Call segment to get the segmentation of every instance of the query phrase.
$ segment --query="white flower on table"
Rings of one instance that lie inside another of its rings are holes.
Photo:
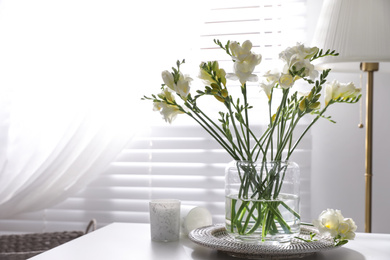
[[[340,245],[344,244],[348,242],[348,240],[353,240],[355,237],[355,232],[357,227],[354,221],[350,218],[344,218],[340,210],[327,209],[320,214],[319,218],[313,221],[313,225],[319,230],[320,234],[332,237],[334,240],[336,245]]]
[[[339,229],[339,233],[342,239],[353,240],[355,237],[355,232],[357,228],[357,227],[354,221],[350,218],[347,218],[340,224]]]

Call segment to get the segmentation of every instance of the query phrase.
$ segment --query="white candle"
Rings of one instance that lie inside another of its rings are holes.
[[[179,239],[180,235],[180,201],[173,199],[160,199],[156,200],[153,200],[149,202],[150,210],[150,216],[151,238],[154,241],[161,241],[166,242],[175,241]]]

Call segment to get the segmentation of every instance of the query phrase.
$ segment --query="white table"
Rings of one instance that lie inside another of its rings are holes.
[[[237,259],[215,250],[200,246],[194,243],[187,238],[183,237],[179,241],[166,243],[158,242],[154,242],[150,240],[150,228],[149,224],[136,224],[114,223],[67,243],[36,256],[30,259],[37,260],[60,260],[64,259],[81,260],[118,260],[122,259],[131,260],[180,260],[193,259],[200,260],[231,259],[229,260]],[[304,259],[333,260],[390,260],[390,234],[375,234],[357,233],[356,239],[341,248],[315,254],[313,257]]]

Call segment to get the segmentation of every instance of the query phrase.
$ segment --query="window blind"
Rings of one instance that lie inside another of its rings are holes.
[[[231,160],[224,150],[200,127],[187,122],[180,125],[180,120],[171,125],[154,124],[141,131],[101,175],[81,192],[56,206],[39,212],[22,214],[12,219],[0,220],[0,231],[12,233],[19,232],[34,232],[64,230],[83,230],[91,218],[97,219],[98,227],[114,222],[124,222],[147,223],[149,219],[149,200],[155,198],[176,198],[181,200],[183,205],[196,205],[208,208],[212,214],[214,223],[224,223],[224,167]],[[202,17],[204,21],[199,38],[200,60],[218,60],[223,68],[227,69],[232,66],[228,56],[213,43],[213,39],[218,39],[223,42],[234,40],[241,42],[250,39],[254,45],[253,51],[263,55],[263,62],[256,73],[265,72],[264,68],[273,64],[281,49],[290,44],[289,39],[296,41],[304,41],[305,29],[305,0],[284,1],[280,0],[252,0],[240,1],[210,1]],[[310,220],[310,183],[311,137],[309,131],[291,159],[299,164],[301,171],[301,203],[302,219]],[[258,88],[254,87],[249,89],[249,96],[258,96]],[[258,102],[255,98],[250,98],[249,103]],[[240,89],[234,83],[231,88]],[[299,125],[299,130],[303,130],[303,126]]]
[[[83,229],[89,219],[95,218],[100,226],[115,222],[149,223],[149,200],[155,198],[173,198],[180,199],[183,205],[194,205],[206,207],[213,214],[213,223],[224,223],[224,168],[231,159],[219,145],[199,127],[186,125],[179,126],[169,125],[149,127],[136,136],[128,146],[107,169],[103,174],[76,196],[69,198],[55,207],[38,212],[24,214],[9,220],[2,220],[0,223],[2,232],[28,231],[33,232],[60,230],[78,230]],[[303,140],[295,152],[293,160],[299,164],[301,172],[301,208],[303,218],[310,213],[310,164],[311,138],[309,133]],[[298,126],[300,132],[304,126]]]
[[[202,52],[201,58],[205,60],[219,60],[222,64],[230,62],[226,55],[223,51],[214,51],[220,48],[213,44],[213,39],[218,39],[225,44],[228,40],[242,42],[249,39],[253,44],[253,52],[263,54],[263,60],[257,70],[270,68],[277,59],[279,52],[286,47],[299,41],[305,41],[306,21],[306,3],[302,0],[247,0],[243,1],[231,0],[225,1],[220,0],[216,1],[211,1],[212,6],[209,12],[205,15],[203,28],[200,39],[200,45]]]

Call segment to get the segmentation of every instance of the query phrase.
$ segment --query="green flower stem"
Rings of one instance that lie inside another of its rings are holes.
[[[251,199],[254,199],[258,194],[258,198],[256,199],[268,199],[269,188],[266,186],[268,185],[270,180],[272,180],[274,179],[269,179],[269,180],[265,180],[258,182],[257,188],[256,189],[253,193],[251,197]]]
[[[284,219],[279,210],[278,207],[280,203],[281,202],[274,202],[270,207],[270,211],[272,211],[273,217],[274,220],[275,218],[286,233],[291,233],[291,229],[290,227]]]
[[[260,142],[264,137],[264,140],[262,144],[257,143],[256,145],[260,145],[259,146],[260,148],[257,153],[254,161],[257,161],[261,151],[263,154],[263,158],[266,158],[267,154],[268,146],[264,149],[262,148],[267,140],[270,142],[271,142],[271,161],[273,161],[273,142],[272,137],[273,129],[271,126],[273,125],[272,120],[272,111],[271,113],[272,99],[273,89],[272,89],[270,98],[268,102],[269,114],[270,118],[270,122],[269,126],[262,136],[259,140]],[[255,151],[256,147],[255,145],[253,152]]]
[[[198,120],[191,114],[186,113],[191,116],[199,124],[210,134],[220,143],[223,147],[235,160],[239,160],[244,159],[244,155],[242,154],[241,149],[236,146],[233,142],[229,140],[223,130],[212,120],[205,114],[203,112],[199,107],[196,107],[196,110],[192,107],[190,105],[186,106],[189,107],[194,113],[207,127],[206,127]],[[232,146],[232,148],[226,143],[214,129],[204,118],[206,118],[219,132],[223,134],[230,143]],[[240,155],[242,157],[240,157],[236,154],[236,150]],[[195,111],[195,110],[199,111],[199,113]],[[198,115],[200,113],[202,116]]]
[[[246,155],[246,157],[248,161],[252,161],[251,155],[252,155],[251,151],[250,146],[248,146],[249,144],[249,140],[245,134],[246,130],[244,128],[244,124],[242,123],[241,122],[240,127],[241,131],[243,140],[243,143],[245,143],[244,148]]]
[[[237,168],[241,183],[238,196],[239,196],[239,198],[245,197],[244,198],[248,199],[249,190],[254,190],[258,185],[257,186],[258,181],[256,178],[256,170],[255,166],[251,165],[248,168],[245,166],[243,174],[241,174],[241,170],[239,164],[239,162],[237,162]]]
[[[309,124],[301,135],[295,143],[291,150],[288,153],[286,160],[288,160],[290,156],[291,156],[293,152],[304,136],[308,131],[320,117],[324,114],[327,109],[332,103],[333,102],[329,102],[326,106],[320,113],[320,114],[315,117],[310,124]]]
[[[286,130],[286,120],[288,115],[286,110],[288,109],[285,107],[283,107],[281,117],[280,115],[280,120],[278,124],[277,130],[277,153],[275,156],[274,160],[281,160],[278,155],[283,149],[283,145],[282,144],[284,139],[283,137]]]
[[[213,128],[208,125],[207,122],[200,122],[203,121],[201,117],[199,117],[201,120],[202,121],[199,120],[191,114],[188,113],[188,115],[192,118],[206,131],[229,153],[230,157],[231,156],[237,160],[241,160],[240,159],[230,147],[226,143],[213,129]],[[205,123],[206,124],[204,125],[203,123]],[[205,126],[206,125],[207,125],[207,127]]]
[[[236,227],[238,232],[240,233],[242,229],[242,224],[241,226],[242,218],[244,217],[246,210],[246,206],[242,203],[239,208],[238,211],[235,212],[233,217],[231,219],[231,229],[233,232],[235,227]],[[237,200],[233,199],[235,205],[236,207],[236,204]]]
[[[298,117],[296,121],[293,123],[292,121],[289,128],[286,134],[286,139],[285,137],[281,143],[280,142],[280,147],[278,147],[278,150],[276,156],[275,155],[276,160],[281,160],[282,154],[284,149],[288,143],[293,134],[293,132],[297,125],[301,117]]]
[[[272,221],[272,215],[270,218],[270,214],[269,209],[267,204],[265,207],[265,211],[263,216],[262,227],[262,241],[264,241],[269,229],[271,223],[269,222]]]
[[[282,187],[283,181],[288,167],[287,165],[282,167],[285,169],[282,169],[278,170],[278,177],[279,178],[280,172],[284,171],[283,172],[281,180],[282,179],[280,182],[279,180],[276,182],[277,187],[276,185],[275,189],[274,194],[274,199],[278,197]]]
[[[256,199],[264,199],[266,200],[271,199],[271,194],[273,185],[277,176],[275,175],[277,174],[273,174],[274,170],[272,169],[268,172],[266,172],[267,178],[259,181],[256,189],[251,198],[254,198],[258,193],[259,197]],[[268,169],[264,169],[267,171],[268,171]],[[262,169],[261,174],[263,171]]]
[[[268,127],[265,132],[263,134],[259,140],[258,141],[251,130],[250,132],[251,134],[254,138],[256,142],[255,146],[253,147],[251,156],[253,159],[254,154],[258,148],[258,152],[255,157],[254,161],[257,161],[260,153],[261,151],[264,155],[265,152],[263,148],[262,147],[261,141],[263,140],[263,144],[265,142],[265,138],[268,136],[269,136],[270,129]]]
[[[250,202],[246,202],[243,208],[238,212],[236,213],[239,213],[235,215],[237,215],[237,218],[235,222],[237,227],[237,229],[240,235],[241,234],[245,234],[245,230],[242,226],[242,224],[241,224],[246,212],[247,212],[247,206],[246,204]]]
[[[297,103],[292,111],[294,111],[291,116],[290,119],[290,123],[288,128],[286,132],[284,129],[285,134],[284,135],[281,139],[282,140],[279,144],[275,158],[275,160],[282,160],[282,154],[288,143],[289,145],[289,150],[290,152],[292,142],[293,132],[301,118],[304,116],[297,113],[298,105],[300,103]]]
[[[242,229],[245,233],[246,228],[247,229],[249,222],[252,218],[253,213],[256,208],[256,205],[254,205],[249,209],[248,214],[248,215],[245,222],[243,227],[242,228]]]
[[[232,205],[232,211],[231,226],[231,231],[233,232],[235,227],[240,235],[246,235],[251,234],[257,230],[261,226],[263,227],[262,232],[263,240],[268,233],[273,234],[277,232],[276,220],[285,233],[291,233],[291,229],[287,222],[283,218],[278,207],[283,206],[298,218],[299,218],[299,214],[294,211],[287,205],[283,202],[278,201],[270,202],[263,202],[257,201],[253,202],[251,207],[249,201],[243,201],[238,211],[235,211],[236,205],[237,205],[235,200]],[[248,230],[248,226],[251,220],[254,220],[254,225]],[[257,218],[255,213],[253,212],[257,212]]]
[[[300,119],[300,117],[299,117],[295,120],[296,113],[292,113],[290,120],[290,123],[287,129],[285,128],[288,126],[282,123],[286,120],[281,120],[282,124],[281,128],[280,135],[278,135],[278,143],[277,152],[275,156],[275,160],[278,161],[278,160],[282,160],[282,154],[286,146],[292,138],[293,132]],[[290,113],[286,113],[288,114],[282,116],[288,117]]]
[[[297,115],[299,117],[295,120],[299,121],[300,119],[298,111],[299,111],[299,104],[298,101],[294,107],[293,112],[293,113],[291,117],[290,124],[290,128],[295,119]],[[290,132],[292,133],[288,136],[286,137],[289,139],[288,142],[288,151],[292,150],[291,149],[293,137],[293,131]]]
[[[236,209],[236,204],[237,200],[233,199],[231,201],[231,226],[230,231],[233,232],[234,232],[234,228],[235,224],[233,224],[235,219],[236,213],[235,207]]]
[[[297,218],[300,219],[300,215],[295,211],[289,207],[286,203],[282,201],[281,204],[291,213]],[[302,222],[301,224],[303,224]]]
[[[201,119],[201,121],[198,120],[198,119],[191,115],[192,118],[206,131],[229,153],[230,156],[236,160],[240,160],[241,159],[229,145],[225,142],[223,138],[222,138],[216,133],[212,127],[210,127],[208,123]],[[204,123],[204,124],[201,122],[202,120]]]
[[[266,155],[266,151],[262,148],[267,140],[268,139],[273,139],[269,136],[271,136],[271,128],[268,127],[266,131],[265,130],[264,134],[260,140],[264,137],[263,143],[259,144],[260,149],[258,150],[254,161],[257,161],[259,157],[261,151],[265,157]],[[256,148],[255,146],[254,150],[254,152]]]
[[[314,225],[311,223],[304,222],[300,222],[301,225],[309,226],[313,227]]]
[[[200,112],[198,113],[193,110],[196,115],[203,121],[206,123],[209,128],[219,136],[216,132],[213,127],[208,124],[202,117],[202,116],[208,120],[206,121],[208,121],[227,139],[232,146],[234,151],[238,151],[242,157],[242,159],[244,158],[242,152],[241,154],[241,149],[238,148],[235,144],[235,143],[230,141],[227,137],[224,131],[211,119],[198,107],[195,108]],[[199,113],[202,115],[201,117],[199,114]]]
[[[241,151],[242,151],[242,147],[243,145],[245,150],[246,149],[246,153],[247,152],[249,148],[247,148],[249,147],[245,148],[245,142],[242,141],[241,135],[240,135],[236,125],[235,118],[233,112],[231,108],[231,102],[230,104],[231,99],[231,96],[229,99],[230,101],[228,102],[225,101],[225,104],[228,109],[230,117],[232,121],[232,123],[236,137],[239,149],[241,153],[243,160],[248,160],[248,158],[245,158]]]
[[[279,117],[285,105],[289,90],[290,89],[285,90],[284,88],[283,90],[283,95],[281,103],[281,106],[278,110],[274,121],[271,125],[270,138],[268,138],[268,141],[266,145],[265,152],[266,150],[267,152],[270,145],[271,140],[272,142],[272,138],[271,138],[274,132],[276,126],[279,119]],[[266,158],[266,153],[263,158],[263,162],[267,161]],[[272,158],[271,159],[272,161]]]
[[[248,154],[248,160],[251,159],[251,153],[249,152],[250,148],[250,139],[249,126],[249,122],[248,109],[244,109],[245,113],[246,131],[247,140]],[[247,97],[247,92],[246,85],[245,83],[242,89],[242,93],[244,98],[244,106],[246,107],[248,106]]]
[[[251,208],[247,208],[249,207],[247,205],[246,208],[248,211],[244,226],[242,228],[242,233],[249,234],[250,234],[256,231],[256,230],[260,225],[261,222],[258,220],[261,219],[261,215],[260,214],[257,218],[253,212],[255,211],[260,212],[261,208],[261,203],[259,202],[252,202],[253,204]],[[248,227],[249,223],[252,218],[255,221],[255,225],[248,231],[246,231]]]
[[[254,206],[250,207],[250,201],[242,201],[242,203],[239,209],[234,214],[234,218],[231,219],[232,225],[237,227],[237,228],[239,232],[244,234],[251,219],[255,220],[257,223],[258,218],[252,213],[256,210],[257,205],[252,205]],[[241,225],[245,216],[246,216],[246,218],[244,226]]]
[[[260,227],[261,223],[261,214],[256,220],[254,225],[253,226],[248,232],[250,234],[254,232]],[[261,207],[261,203],[259,202],[255,202],[254,208],[256,205],[257,211],[258,212],[260,213],[262,209]]]
[[[272,88],[271,91],[268,103],[269,120],[270,120],[269,126],[272,126],[273,123],[272,118],[273,114],[272,116],[272,108],[273,94],[274,88]],[[270,140],[271,138],[271,161],[273,161],[273,144],[272,135],[269,136],[271,136]],[[263,155],[266,156],[266,152],[263,152]],[[268,128],[269,130],[269,127]]]

